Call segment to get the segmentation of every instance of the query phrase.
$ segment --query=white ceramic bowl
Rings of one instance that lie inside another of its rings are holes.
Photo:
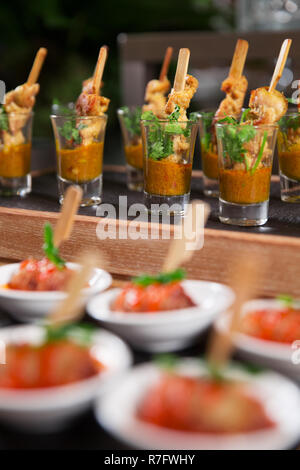
[[[152,313],[127,313],[111,311],[110,306],[113,300],[121,289],[114,289],[94,297],[87,305],[87,310],[89,314],[126,340],[136,348],[150,352],[168,352],[178,350],[188,346],[213,322],[217,315],[224,311],[232,304],[234,297],[232,290],[224,285],[211,282],[192,280],[183,281],[184,289],[197,306],[184,309]]]
[[[300,357],[298,352],[299,364],[294,364],[291,357],[295,354],[295,350],[288,344],[265,340],[257,338],[241,333],[234,334],[234,344],[240,356],[246,360],[278,371],[288,375],[295,380],[300,381]],[[264,309],[282,309],[282,302],[272,299],[260,299],[247,302],[243,307],[242,316],[252,311]],[[219,317],[216,322],[216,328],[224,332],[227,328],[230,315],[226,314]],[[300,351],[300,342],[298,348]]]
[[[145,364],[136,367],[126,372],[118,383],[102,397],[102,401],[97,401],[95,409],[96,418],[101,425],[116,438],[126,443],[133,448],[150,449],[164,449],[173,450],[177,449],[222,450],[238,450],[289,449],[296,445],[300,438],[300,392],[297,386],[291,381],[276,373],[271,372],[255,375],[247,373],[240,369],[230,369],[227,376],[241,380],[247,380],[250,384],[250,393],[261,401],[265,407],[267,413],[276,425],[276,427],[268,430],[257,431],[234,435],[222,435],[185,432],[166,429],[140,421],[136,416],[137,406],[146,392],[159,378],[161,371],[153,364]],[[194,376],[203,374],[199,359],[187,359],[181,361],[180,369],[182,373]]]
[[[75,417],[88,408],[97,397],[101,396],[107,385],[113,383],[117,375],[121,373],[131,365],[132,361],[131,353],[125,343],[113,334],[103,330],[96,330],[93,337],[93,353],[107,369],[95,376],[73,384],[36,390],[12,390],[0,388],[0,420],[21,429],[39,432],[57,431],[67,425],[71,419]],[[7,344],[16,343],[40,344],[44,336],[44,331],[41,327],[33,325],[24,325],[4,328],[0,329],[0,340]],[[6,366],[0,363],[0,368]]]
[[[0,307],[21,322],[32,322],[41,320],[61,301],[66,297],[66,293],[59,291],[51,291],[39,292],[16,290],[1,287],[8,283],[14,273],[18,271],[20,263],[1,265],[0,270]],[[95,269],[89,282],[89,287],[83,289],[82,294],[84,300],[104,290],[110,286],[112,281],[110,274],[103,270],[99,269]],[[67,267],[71,269],[78,269],[79,265],[75,263],[67,263]]]

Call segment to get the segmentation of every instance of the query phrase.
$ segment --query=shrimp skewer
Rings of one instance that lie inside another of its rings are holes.
[[[189,49],[182,48],[184,49],[180,49],[179,54],[176,73],[174,82],[174,86],[169,95],[165,110],[166,114],[171,114],[175,109],[177,104],[180,108],[180,121],[188,121],[186,111],[189,106],[190,102],[192,98],[196,92],[198,85],[198,80],[192,76],[187,74],[188,65],[189,61],[190,53]]]
[[[35,103],[35,98],[39,91],[40,86],[37,81],[47,53],[47,49],[43,48],[40,48],[37,53],[26,83],[17,87],[16,89],[9,92],[5,95],[5,99],[4,110],[8,115],[9,131],[3,131],[3,141],[5,145],[17,145],[23,143],[25,139],[21,130],[29,117],[25,115],[30,113]],[[16,114],[23,114],[26,116],[17,117]]]
[[[167,77],[167,74],[169,66],[173,51],[173,47],[168,47],[166,51],[164,59],[159,78],[159,80],[154,79],[154,80],[149,81],[146,88],[145,97],[146,104],[143,107],[143,111],[152,111],[158,118],[162,119],[166,117],[165,109],[166,101],[166,94],[170,88],[170,83]]]
[[[252,91],[250,97],[249,106],[251,110],[251,118],[254,125],[265,124],[272,124],[278,122],[284,115],[287,111],[288,103],[284,95],[275,89],[278,82],[282,74],[288,55],[292,40],[286,39],[283,43],[281,49],[275,68],[270,85],[269,87],[262,87]]]
[[[179,53],[176,73],[174,81],[174,86],[168,97],[168,101],[165,108],[165,113],[170,114],[175,111],[176,105],[179,106],[179,121],[188,121],[186,112],[190,104],[190,102],[196,91],[198,86],[198,80],[191,75],[187,75],[190,53],[189,49],[180,49]],[[174,154],[166,158],[172,161],[178,163],[182,161],[189,147],[189,144],[183,134],[179,135],[174,135],[173,142]]]
[[[231,116],[236,118],[240,115],[248,85],[246,77],[242,75],[248,51],[248,43],[246,40],[238,39],[235,50],[230,70],[229,75],[222,83],[221,90],[226,93],[226,97],[221,102],[215,116],[215,122],[227,116]]]
[[[108,108],[110,101],[109,99],[100,95],[100,88],[105,65],[107,57],[107,49],[104,45],[100,50],[94,75],[92,81],[86,84],[76,103],[76,111],[78,116],[92,116],[90,117],[100,116],[104,114]],[[94,141],[94,140],[99,134],[102,128],[102,122],[93,119],[85,121],[85,127],[80,130],[83,145],[88,145]]]

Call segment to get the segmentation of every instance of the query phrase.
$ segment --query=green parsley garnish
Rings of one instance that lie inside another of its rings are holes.
[[[83,346],[88,346],[91,344],[93,335],[95,331],[95,329],[91,324],[66,324],[59,326],[45,326],[46,336],[45,340],[47,343],[60,341],[67,340],[71,340],[76,343]]]
[[[289,115],[284,116],[280,119],[279,124],[280,129],[283,133],[288,131],[286,130],[290,129],[297,130],[300,126],[300,114],[293,116],[287,116]]]
[[[87,126],[81,123],[78,125],[76,125],[76,117],[72,117],[67,121],[66,121],[62,127],[58,127],[58,130],[61,136],[65,138],[68,142],[72,140],[75,144],[81,144],[82,140],[82,138],[80,134],[80,130],[86,127],[88,127]]]
[[[140,124],[142,113],[142,109],[141,107],[137,107],[131,111],[129,107],[125,106],[120,109],[123,111],[123,117],[125,125],[128,131],[133,135],[140,136],[141,134],[141,129]]]
[[[52,226],[48,223],[46,223],[44,227],[44,240],[43,249],[45,254],[49,261],[50,261],[54,264],[60,269],[62,269],[65,265],[65,261],[59,256],[59,252],[57,247],[54,246],[53,239],[53,231]]]
[[[256,133],[255,128],[251,125],[246,124],[240,128],[238,123],[234,122],[234,118],[226,118],[219,121],[217,123],[228,122],[228,125],[223,127],[217,127],[217,136],[223,140],[223,151],[224,157],[228,157],[234,162],[246,162],[246,155],[247,151],[244,147],[244,144],[250,141],[255,137]]]
[[[292,296],[285,294],[281,294],[277,296],[276,299],[284,304],[286,307],[291,308],[294,306],[294,300]]]
[[[191,125],[196,121],[192,120],[187,121],[185,127],[182,127],[178,122],[180,115],[180,107],[176,104],[175,110],[168,116],[167,123],[164,127],[160,124],[159,120],[152,111],[147,111],[142,114],[141,119],[148,122],[148,155],[150,159],[157,160],[161,160],[173,154],[174,153],[173,142],[173,135],[184,135],[185,137],[189,137],[191,132]]]
[[[154,362],[158,367],[168,371],[173,371],[177,364],[178,364],[178,360],[179,360],[177,356],[173,354],[160,354],[154,357]]]
[[[9,129],[8,116],[3,106],[0,106],[0,129],[6,131],[10,130]]]
[[[155,276],[147,275],[147,274],[136,277],[132,279],[132,282],[137,285],[142,287],[146,287],[152,284],[158,283],[161,284],[167,284],[173,282],[177,282],[182,281],[185,277],[185,271],[181,268],[171,272],[165,273],[159,273],[159,274]]]
[[[215,113],[213,112],[204,112],[203,114],[202,112],[202,117],[203,133],[204,135],[201,140],[202,145],[205,151],[209,151],[211,147],[212,143],[212,139],[213,135],[212,131],[212,127]]]

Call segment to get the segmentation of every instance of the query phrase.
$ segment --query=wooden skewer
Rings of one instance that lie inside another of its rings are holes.
[[[93,84],[94,94],[99,95],[102,78],[107,57],[107,53],[108,49],[107,46],[102,46],[100,49],[96,67],[93,78]]]
[[[57,248],[62,241],[68,239],[70,235],[72,229],[74,218],[78,210],[78,208],[82,199],[82,189],[78,186],[73,185],[69,187],[66,191],[60,216],[56,224],[54,234],[54,244]]]
[[[258,272],[257,268],[258,264],[258,259],[244,255],[239,257],[233,271],[232,279],[231,283],[236,295],[235,301],[232,308],[230,311],[230,322],[228,328],[224,333],[213,331],[210,339],[207,354],[208,361],[213,364],[219,366],[224,366],[229,359],[233,348],[233,336],[238,327],[243,304],[254,295],[254,280],[257,284],[257,276]]]
[[[276,87],[282,75],[285,66],[289,51],[292,41],[291,39],[285,39],[281,47],[280,53],[278,57],[277,61],[268,91],[270,92],[274,90]]]
[[[97,265],[98,258],[96,257],[94,253],[87,253],[79,259],[79,263],[81,267],[79,271],[74,274],[67,288],[67,297],[49,314],[48,319],[52,324],[60,324],[77,321],[80,319],[84,308],[84,303],[82,298],[81,300],[81,291],[87,284],[91,276],[93,270]]]
[[[297,106],[298,111],[300,114],[300,79],[298,82],[298,91]]]
[[[28,85],[32,85],[36,83],[37,81],[42,67],[47,54],[47,49],[42,47],[38,51],[36,55],[35,59],[28,77],[27,82]]]
[[[241,78],[243,71],[247,55],[248,49],[249,46],[248,41],[242,39],[238,39],[233,57],[229,75],[230,76],[237,79]]]
[[[189,62],[190,54],[190,50],[187,48],[182,48],[181,50],[180,48],[178,59],[176,73],[174,81],[174,85],[173,88],[175,92],[179,92],[184,90],[185,83]]]
[[[194,251],[199,244],[200,238],[203,234],[204,227],[210,212],[210,209],[208,205],[199,200],[194,200],[189,206],[186,217],[184,219],[182,228],[183,233],[181,238],[175,239],[171,242],[167,255],[163,264],[162,272],[168,272],[177,269],[180,265],[189,260],[192,256]],[[202,220],[199,221],[198,215],[202,216]]]
[[[171,59],[173,51],[173,49],[172,47],[168,47],[166,50],[166,51],[160,74],[159,79],[159,81],[163,81],[167,75]]]

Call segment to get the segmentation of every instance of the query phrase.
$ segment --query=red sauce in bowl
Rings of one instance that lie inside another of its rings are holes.
[[[260,339],[284,343],[291,343],[300,338],[300,310],[289,308],[276,309],[268,308],[249,312],[241,318],[240,331],[243,333]]]
[[[68,340],[63,340],[56,342],[50,342],[38,347],[33,346],[29,344],[17,345],[8,345],[6,349],[6,364],[0,365],[0,388],[11,389],[35,389],[65,385],[80,381],[97,375],[104,367],[92,356],[88,347],[82,346]]]
[[[150,388],[137,409],[137,417],[142,421],[162,427],[180,431],[203,433],[210,433],[221,434],[251,432],[271,428],[275,425],[266,414],[263,405],[255,398],[247,394],[246,385],[227,381],[217,382],[207,378],[192,378],[171,374],[165,374],[157,384]]]
[[[115,311],[135,313],[151,313],[161,311],[184,309],[195,305],[191,298],[186,294],[182,286],[179,282],[171,282],[166,284],[156,283],[149,285],[145,287],[131,283],[124,287],[111,306],[111,310]]]
[[[18,272],[14,274],[7,285],[8,288],[12,289],[30,291],[60,291],[65,290],[68,283],[74,272],[66,267],[59,268],[46,258],[38,260],[32,258],[26,260],[21,263]]]

